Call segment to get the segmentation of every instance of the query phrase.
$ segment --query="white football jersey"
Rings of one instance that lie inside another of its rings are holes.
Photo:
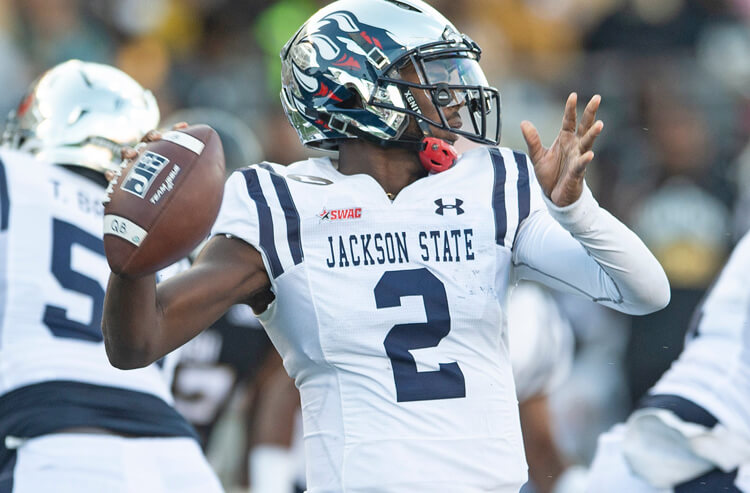
[[[651,394],[673,394],[689,399],[707,410],[723,424],[733,430],[742,432],[746,437],[750,437],[750,349],[750,285],[747,280],[750,269],[750,234],[746,234],[736,246],[724,268],[704,300],[695,313],[692,326],[686,336],[686,345],[680,356],[650,391]]]
[[[139,398],[156,407],[146,435],[158,430],[159,419],[174,419],[169,388],[173,364],[172,357],[143,369],[124,371],[114,368],[107,359],[100,323],[109,271],[102,242],[103,186],[65,168],[43,163],[24,153],[2,149],[0,153],[0,432],[29,437],[71,426],[98,426],[118,429],[117,420],[129,421],[121,431],[138,435],[138,419],[148,421],[150,417],[138,414]],[[88,408],[111,406],[99,416],[76,417],[61,410],[66,405]],[[36,411],[35,419],[24,423],[22,416],[10,416],[20,409],[25,409],[28,417]],[[128,408],[133,410],[132,417],[127,418]]]
[[[561,312],[554,298],[543,288],[536,283],[522,282],[512,290],[507,306],[507,322],[511,360],[517,394],[519,402],[538,395],[546,395],[568,377],[573,362],[574,344],[573,331],[567,319]]]
[[[301,393],[309,492],[516,492],[526,480],[526,468],[502,307],[515,263],[516,277],[534,271],[554,285],[565,286],[615,307],[624,302],[619,290],[577,240],[550,217],[526,155],[505,149],[479,148],[462,155],[452,169],[414,181],[390,201],[377,181],[367,174],[343,175],[326,159],[310,159],[286,167],[265,163],[235,172],[227,182],[223,204],[213,232],[241,238],[261,251],[276,300],[259,316]]]

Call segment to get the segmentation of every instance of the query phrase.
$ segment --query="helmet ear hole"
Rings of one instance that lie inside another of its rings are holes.
[[[349,97],[340,102],[335,104],[336,107],[342,109],[364,109],[365,107],[363,99],[359,93],[359,92],[350,88],[348,92],[349,92]]]

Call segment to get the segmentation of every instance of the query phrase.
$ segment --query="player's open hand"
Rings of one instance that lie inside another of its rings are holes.
[[[528,153],[533,163],[536,176],[544,192],[556,206],[563,207],[575,202],[581,195],[583,188],[583,181],[586,167],[592,160],[594,156],[592,149],[595,140],[603,130],[603,122],[595,119],[601,100],[599,95],[593,96],[586,107],[579,124],[577,126],[577,93],[571,93],[567,100],[560,133],[549,148],[545,148],[535,127],[530,121],[521,122],[521,130],[528,147]]]

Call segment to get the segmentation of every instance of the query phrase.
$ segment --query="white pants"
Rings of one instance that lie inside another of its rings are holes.
[[[17,450],[16,464],[13,473],[13,493],[221,493],[223,489],[196,442],[189,438],[126,438],[110,435],[82,434],[54,434],[26,440]]]
[[[625,457],[624,444],[626,429],[625,424],[619,424],[599,437],[596,453],[589,470],[589,485],[585,492],[590,493],[668,493],[679,492],[681,487],[673,488],[656,488],[634,473]],[[733,483],[733,489],[718,488],[714,490],[704,489],[686,489],[686,491],[721,491],[750,493],[750,465],[742,465]],[[670,457],[666,457],[661,460],[655,460],[653,464],[667,467]],[[710,482],[716,481],[715,477],[711,477]]]

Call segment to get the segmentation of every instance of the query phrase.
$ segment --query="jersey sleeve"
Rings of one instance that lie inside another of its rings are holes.
[[[300,217],[285,178],[279,174],[270,166],[258,165],[236,171],[230,176],[225,185],[223,201],[216,221],[212,229],[212,235],[230,235],[243,240],[261,252],[269,276],[274,280],[288,270],[301,263],[303,259],[300,236]]]
[[[538,211],[546,211],[547,208],[545,204],[544,194],[536,177],[530,158],[524,154],[524,158],[526,163],[528,173],[530,177],[529,179],[530,183],[529,187],[530,191],[530,215],[535,213]]]
[[[583,194],[575,203],[563,208],[557,207],[542,195],[547,208],[535,210],[520,226],[513,252],[513,280],[524,279],[534,280],[560,290],[585,296],[596,302],[625,313],[639,315],[650,313],[666,306],[670,296],[669,283],[662,267],[641,240],[623,224],[599,206],[588,188],[584,186]]]

